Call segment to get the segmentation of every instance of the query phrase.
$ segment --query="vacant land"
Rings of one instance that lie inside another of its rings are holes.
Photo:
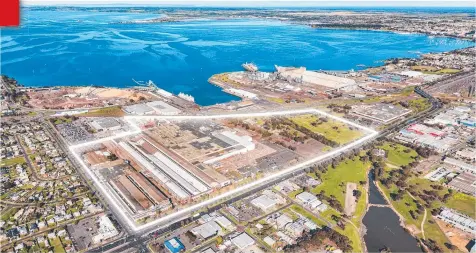
[[[340,144],[344,144],[354,140],[362,136],[364,134],[360,131],[352,128],[341,122],[336,121],[328,119],[324,120],[319,119],[316,115],[312,115],[302,115],[290,118],[292,121],[300,126],[304,127],[315,133],[319,133],[327,138]]]
[[[78,116],[85,117],[121,117],[125,115],[120,106],[111,106],[113,107],[99,108],[101,109],[92,110],[88,112],[76,115]]]
[[[476,219],[476,198],[472,196],[459,192],[455,192],[449,199],[446,203],[445,205],[450,208],[460,211],[460,212],[465,214]]]

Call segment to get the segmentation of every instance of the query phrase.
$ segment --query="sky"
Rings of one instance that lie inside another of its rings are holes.
[[[393,6],[391,7],[399,6],[440,7],[444,6],[461,7],[475,7],[475,1],[454,1],[410,0],[402,0],[398,1],[390,0],[374,0],[370,1],[352,0],[335,0],[331,1],[317,0],[237,0],[228,1],[224,0],[24,0],[21,1],[22,5],[132,5],[146,5],[159,6],[164,5],[175,6],[244,6],[255,7],[278,6],[369,6],[374,7]]]

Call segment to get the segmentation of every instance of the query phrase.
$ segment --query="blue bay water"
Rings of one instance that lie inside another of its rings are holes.
[[[152,80],[162,88],[174,93],[184,92],[193,95],[200,105],[210,105],[239,99],[223,92],[206,81],[210,76],[217,73],[241,70],[241,63],[254,61],[261,69],[271,71],[275,64],[283,66],[304,66],[312,70],[350,70],[360,64],[368,66],[380,65],[382,60],[394,57],[416,57],[420,53],[448,51],[471,46],[472,42],[446,38],[434,38],[423,35],[370,31],[315,29],[302,25],[288,24],[276,21],[256,20],[200,20],[172,23],[140,24],[119,24],[120,21],[150,19],[161,15],[153,13],[103,12],[84,10],[24,10],[22,27],[17,29],[3,29],[1,36],[1,73],[13,77],[26,86],[64,86],[95,85],[117,87],[136,86],[132,79],[144,81]]]

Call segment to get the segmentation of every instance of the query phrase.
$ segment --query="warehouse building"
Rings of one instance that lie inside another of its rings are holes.
[[[123,148],[136,160],[145,168],[155,176],[163,186],[167,187],[172,195],[179,200],[185,201],[191,197],[193,198],[197,197],[203,193],[208,192],[210,189],[203,181],[163,153],[157,148],[157,151],[153,154],[146,153],[141,147],[142,142],[147,142],[153,146],[147,139],[143,138],[135,142],[129,141],[128,142],[122,141],[118,144]]]
[[[143,104],[138,104],[127,106],[126,105],[123,109],[126,113],[130,114],[139,115],[176,115],[178,114],[182,111],[162,101],[153,101]]]
[[[250,99],[254,99],[258,98],[258,95],[254,93],[243,90],[232,88],[231,88],[224,90],[226,91],[237,96]]]
[[[243,250],[255,244],[255,242],[253,238],[251,237],[246,233],[242,233],[237,236],[231,239],[232,243],[240,250]]]
[[[460,142],[456,136],[447,135],[445,132],[423,125],[419,124],[414,124],[409,127],[405,129],[400,130],[399,134],[395,138],[400,141],[419,145],[431,148],[441,153],[445,152],[455,145]]]
[[[99,132],[100,131],[112,131],[119,130],[121,127],[121,123],[116,119],[111,117],[108,117],[104,118],[94,119],[90,124],[92,128]]]
[[[263,194],[256,198],[251,201],[251,204],[259,208],[265,212],[267,212],[271,210],[275,207],[276,207],[277,202],[266,195]]]
[[[305,205],[313,209],[317,208],[318,206],[322,204],[322,202],[317,199],[317,197],[312,194],[308,192],[303,192],[297,195],[296,194],[296,199],[298,200]]]
[[[473,164],[469,164],[463,161],[455,159],[450,157],[446,157],[444,160],[445,163],[450,165],[458,167],[460,171],[467,172],[472,174],[476,174],[476,168]]]
[[[287,67],[275,66],[277,74],[280,78],[295,82],[321,86],[328,88],[328,91],[333,90],[340,90],[342,89],[347,90],[351,90],[357,87],[355,80],[347,78],[311,71],[309,71],[304,67],[297,68],[293,67]]]
[[[219,234],[222,230],[220,226],[214,221],[209,221],[190,230],[194,235],[204,240],[206,240],[214,236]]]
[[[238,154],[243,154],[247,152],[255,149],[255,144],[250,136],[240,136],[235,133],[237,132],[225,131],[219,133],[213,133],[214,137],[215,137],[228,144],[234,149],[221,155],[210,159],[203,162],[206,164],[211,164]]]
[[[396,120],[402,118],[406,115],[412,112],[412,110],[393,105],[394,104],[376,103],[378,104],[366,105],[357,105],[352,107],[351,113],[358,116],[378,122],[386,124]]]
[[[472,234],[472,235],[476,235],[476,221],[473,219],[467,216],[457,212],[451,209],[445,208],[436,216],[440,219],[466,232],[468,232]]]
[[[472,174],[468,173],[461,173],[452,179],[448,184],[449,187],[458,191],[471,195],[476,195],[476,176]]]

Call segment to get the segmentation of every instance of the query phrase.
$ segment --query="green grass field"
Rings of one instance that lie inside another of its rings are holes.
[[[359,157],[354,157],[354,159],[347,159],[341,162],[334,170],[330,165],[326,173],[324,173],[321,177],[323,183],[313,189],[312,188],[312,193],[316,194],[324,190],[326,196],[334,195],[339,202],[344,206],[345,202],[344,201],[345,197],[346,183],[349,182],[359,183],[359,181],[363,181],[367,180],[367,170],[371,164],[360,161]]]
[[[363,252],[362,250],[361,239],[359,233],[359,231],[354,227],[351,224],[347,223],[345,229],[343,230],[338,227],[333,228],[338,232],[346,236],[351,240],[352,244],[353,252]]]
[[[340,144],[344,144],[352,141],[362,136],[363,134],[361,131],[349,128],[350,127],[341,122],[329,119],[327,122],[323,122],[315,126],[312,125],[312,123],[317,121],[318,117],[316,115],[308,114],[306,115],[302,115],[290,118],[292,121],[300,126],[304,127],[315,133],[318,133],[324,136],[328,139],[336,142]]]
[[[421,71],[425,74],[435,74],[439,75],[448,74],[454,74],[459,72],[462,70],[455,69],[445,68],[447,69],[443,69],[435,71]]]
[[[24,157],[14,157],[16,158],[6,159],[1,161],[0,165],[3,166],[10,166],[19,164],[23,164],[26,163]]]
[[[393,200],[390,193],[396,193],[399,189],[396,185],[392,184],[388,189],[378,181],[378,184],[395,209],[405,220],[405,224],[421,232],[421,226],[424,216],[424,211],[420,214],[416,214],[417,206],[412,197],[408,192],[404,192],[402,199],[398,200]],[[432,209],[441,207],[445,204],[438,200],[434,200],[429,208],[426,208],[427,212],[427,217],[423,224],[426,239],[431,239],[436,241],[440,247],[444,247],[444,244],[450,241],[433,220],[431,213]],[[403,151],[406,147],[399,145],[391,147],[389,143],[385,143],[383,147],[385,150],[389,151],[388,162],[395,165],[405,165],[412,161],[412,153],[416,154],[413,150],[409,153]],[[431,185],[439,185],[426,179],[417,177],[413,175],[407,180],[408,188],[419,192],[435,190]],[[471,212],[471,199],[463,196],[453,195],[448,202],[454,201],[453,206],[456,206],[456,210],[461,209],[457,199],[464,199],[465,204],[463,208]],[[449,191],[446,187],[440,190],[436,190],[438,195],[441,197]],[[385,168],[384,177],[388,177],[390,172],[395,169],[388,166]],[[425,203],[417,196],[413,196],[418,200],[420,204]],[[411,216],[410,211],[413,211],[416,216],[416,220]],[[423,233],[418,233],[417,237],[423,237]],[[473,206],[474,204],[474,197],[473,199]]]
[[[367,180],[367,173],[370,163],[360,161],[360,157],[358,155],[352,159],[347,159],[337,165],[334,170],[331,166],[328,167],[327,172],[321,175],[322,184],[314,188],[311,192],[315,194],[324,191],[326,196],[334,195],[344,208],[345,206],[345,198],[346,184],[349,182],[355,182],[362,194],[358,201],[355,212],[351,220],[359,228],[361,220],[366,210],[366,202],[367,194],[363,186],[361,186],[358,182]],[[360,233],[351,223],[346,223],[345,229],[343,230],[336,226],[333,228],[338,232],[348,237],[352,242],[353,252],[362,252]],[[343,217],[339,212],[330,207],[325,211],[320,213],[321,216],[327,220],[335,224],[335,221],[331,220],[333,215],[340,217]]]
[[[472,196],[459,192],[454,192],[453,194],[445,204],[448,208],[451,208],[461,212],[467,215],[476,219],[476,198]]]
[[[110,107],[107,107],[89,111],[85,113],[79,114],[76,116],[83,117],[120,117],[125,115],[120,106],[114,106]]]
[[[358,184],[358,190],[362,193],[359,199],[358,199],[355,211],[353,215],[353,217],[351,217],[352,222],[358,227],[360,227],[362,218],[366,212],[366,200],[368,197],[367,191],[366,191],[364,187]]]
[[[396,166],[403,166],[407,165],[415,160],[414,157],[417,157],[418,155],[415,151],[411,149],[399,144],[387,142],[383,144],[385,145],[378,147],[384,149],[387,153],[387,162]],[[410,152],[405,152],[408,151]]]

